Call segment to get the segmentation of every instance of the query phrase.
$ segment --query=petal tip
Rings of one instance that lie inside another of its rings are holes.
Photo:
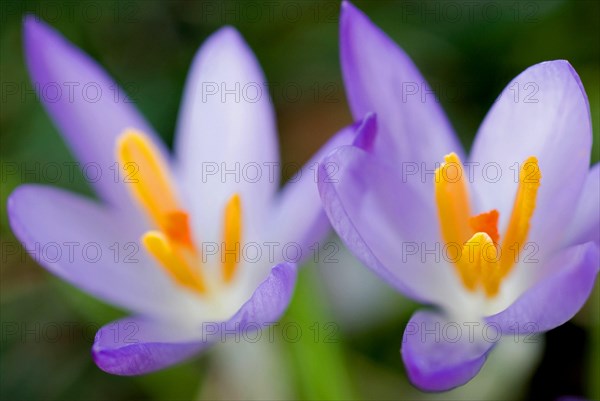
[[[362,12],[351,2],[347,0],[343,0],[340,7],[341,9],[341,14],[340,19],[343,19],[347,17],[353,17],[351,16],[362,14]]]
[[[404,346],[401,349],[401,357],[404,364],[409,381],[417,388],[425,392],[446,392],[469,383],[480,372],[486,361],[489,353],[493,348],[488,349],[481,357],[463,361],[460,365],[440,369],[430,366],[422,367],[416,360],[419,356],[406,352]]]
[[[93,361],[99,369],[107,373],[112,374],[119,374],[113,369],[111,369],[111,364],[106,362],[107,357],[104,352],[98,346],[96,342],[95,342],[92,347],[90,351],[91,356]]]
[[[29,48],[31,46],[42,42],[46,43],[50,40],[55,39],[59,35],[57,31],[45,22],[38,16],[30,13],[25,15],[23,18],[23,36],[25,45]],[[40,50],[44,48],[46,46],[40,46]]]
[[[441,334],[444,326],[449,323],[459,324],[449,321],[442,315],[436,312],[426,311],[417,311],[410,320],[404,332],[400,352],[410,382],[416,387],[423,391],[430,392],[438,392],[447,391],[466,384],[470,381],[479,373],[486,361],[489,354],[495,347],[499,338],[491,339],[483,337],[479,340],[475,340],[473,336],[451,339]]]
[[[354,5],[352,2],[346,0],[342,3],[340,13],[340,27],[341,31],[348,29],[352,31],[359,29],[365,29],[374,28],[379,32],[379,28],[375,26],[375,25],[368,15],[364,13],[361,9]]]
[[[238,47],[247,48],[246,43],[241,34],[237,29],[229,25],[227,25],[222,27],[209,36],[204,45],[206,47],[212,48],[213,47],[217,49],[222,48],[227,49],[231,47]]]
[[[340,46],[346,46],[350,44],[346,42],[354,35],[351,33],[361,28],[372,23],[368,16],[362,12],[362,11],[349,1],[344,1],[341,6],[339,21],[339,25],[341,40]]]
[[[194,61],[192,65],[190,74],[206,65],[213,65],[217,61],[221,61],[226,65],[231,65],[231,68],[237,69],[256,70],[256,75],[262,75],[258,62],[251,49],[241,34],[236,28],[227,25],[212,33],[204,42],[196,54]]]
[[[293,295],[295,287],[297,274],[296,263],[285,262],[277,265],[272,268],[269,274],[256,288],[250,297],[226,323],[230,327],[234,326],[238,329],[252,326],[256,328],[257,326],[261,327],[269,325],[278,320],[288,307]]]
[[[42,81],[46,79],[55,79],[50,77],[53,70],[49,67],[58,65],[66,60],[72,61],[74,57],[87,57],[58,31],[50,25],[43,21],[39,16],[32,14],[28,14],[23,19],[23,44],[26,64],[28,68],[32,82]],[[59,71],[63,68],[57,68]]]
[[[562,59],[557,59],[555,60],[551,60],[545,61],[535,64],[531,66],[524,71],[526,71],[530,69],[535,70],[546,70],[555,75],[561,77],[565,74],[564,78],[568,78],[573,77],[580,85],[581,81],[578,74],[572,65],[568,60]]]
[[[479,372],[483,366],[487,357],[486,355],[481,362],[475,365],[471,376],[468,377],[459,381],[454,381],[450,384],[443,378],[436,377],[436,375],[429,375],[425,372],[423,372],[414,364],[410,364],[405,358],[403,353],[402,357],[406,370],[408,378],[411,384],[420,390],[424,392],[436,393],[449,391],[456,388],[464,385],[471,381]]]
[[[119,376],[135,376],[153,372],[168,366],[170,364],[161,364],[159,359],[152,352],[153,347],[160,346],[160,343],[143,343],[121,344],[113,339],[119,338],[120,332],[103,333],[103,328],[97,332],[90,352],[92,359],[98,368],[107,373]],[[101,335],[108,335],[115,343],[108,347],[102,343]]]
[[[15,236],[20,239],[24,238],[24,231],[21,225],[19,216],[21,213],[22,208],[20,207],[22,203],[21,199],[27,196],[27,191],[35,184],[24,184],[16,188],[8,197],[6,205],[8,221],[11,229]]]
[[[530,67],[532,69],[537,68],[551,70],[551,73],[566,82],[566,80],[573,79],[577,85],[581,93],[580,93],[587,111],[590,129],[589,135],[592,136],[591,128],[592,124],[591,119],[591,113],[588,96],[581,79],[579,75],[571,63],[565,59],[556,59],[558,60],[553,60],[542,62]]]
[[[286,262],[277,265],[272,268],[272,271],[276,276],[292,285],[295,283],[297,274],[297,264],[290,262]]]
[[[38,34],[44,29],[50,29],[36,14],[28,13],[23,16],[23,29],[26,34]]]
[[[92,347],[91,352],[92,359],[98,368],[107,373],[119,376],[133,376],[151,372],[152,371],[145,372],[137,367],[128,365],[127,363],[123,363],[118,360],[119,359],[118,355],[114,355],[111,351],[101,349],[94,344]]]
[[[225,25],[213,33],[212,36],[233,39],[240,39],[241,35],[239,31],[234,27],[230,25]]]
[[[356,136],[353,142],[353,146],[355,146],[369,152],[373,149],[375,142],[377,134],[377,119],[375,113],[368,113],[362,121],[356,124]]]

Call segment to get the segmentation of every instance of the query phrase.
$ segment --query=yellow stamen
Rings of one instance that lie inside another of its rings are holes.
[[[541,181],[541,172],[536,157],[529,157],[522,166],[519,175],[519,184],[513,207],[512,213],[504,238],[502,245],[502,255],[500,263],[500,269],[503,276],[507,275],[514,264],[516,257],[525,244],[530,226],[530,221],[535,210],[537,194]]]
[[[239,261],[241,250],[242,219],[241,212],[241,203],[239,194],[234,194],[229,200],[226,206],[224,216],[223,248],[222,255],[222,268],[223,278],[225,282],[231,282],[235,274]]]
[[[172,278],[181,285],[202,293],[206,292],[206,286],[202,277],[195,267],[196,263],[190,255],[186,255],[180,248],[172,246],[167,237],[162,233],[158,231],[148,231],[142,238],[142,243],[151,255],[161,263],[159,263]],[[188,260],[191,259],[192,263]]]
[[[453,244],[448,250],[460,249],[472,234],[469,225],[470,208],[463,167],[459,157],[454,153],[445,156],[445,161],[435,172],[435,195],[442,237],[446,244]],[[469,274],[463,270],[463,263],[454,263],[459,275],[468,288],[467,282],[470,280],[466,277]],[[449,255],[452,260],[456,260],[460,258],[461,254]]]
[[[127,182],[130,187],[135,198],[159,227],[164,228],[166,214],[179,210],[179,203],[176,197],[174,189],[171,184],[172,180],[168,172],[167,163],[160,157],[160,153],[148,138],[143,134],[134,130],[127,130],[119,137],[117,145],[117,154],[121,169],[127,169],[132,165],[132,173]]]
[[[195,247],[187,212],[181,208],[170,176],[167,162],[162,158],[159,151],[145,135],[135,130],[127,130],[119,138],[117,144],[117,157],[121,168],[132,172],[126,181],[130,188],[133,196],[157,228],[144,234],[141,241],[146,249],[175,281],[181,285],[198,292],[202,293],[206,292],[206,285],[200,271],[201,267],[199,253]]]
[[[445,161],[435,172],[435,194],[439,218],[442,237],[446,243],[457,244],[462,245],[471,237],[471,231],[469,224],[470,208],[468,195],[463,166],[459,158],[454,152],[444,157]]]
[[[520,252],[524,245],[529,231],[530,221],[535,208],[537,193],[540,184],[541,174],[536,157],[529,157],[522,166],[519,176],[519,185],[515,199],[512,213],[501,247],[498,227],[499,211],[494,210],[474,216],[470,215],[469,197],[462,164],[456,154],[452,153],[444,157],[445,161],[435,172],[435,196],[440,224],[441,235],[446,244],[458,245],[463,249],[459,255],[449,255],[452,259],[463,284],[468,290],[474,291],[481,287],[490,298],[498,293],[502,280],[507,276],[515,261],[515,252]],[[447,250],[458,249],[455,245]]]
[[[201,271],[202,267],[199,252],[195,246],[188,213],[182,208],[170,175],[167,162],[162,157],[159,151],[145,135],[135,130],[126,130],[117,141],[117,157],[120,167],[132,172],[127,181],[134,197],[157,228],[144,234],[141,240],[148,253],[154,257],[165,271],[180,285],[200,293],[207,293],[207,286]],[[241,203],[239,195],[235,193],[229,200],[226,206],[224,216],[222,264],[222,273],[224,282],[231,282],[235,275],[239,262],[241,252],[242,226]]]

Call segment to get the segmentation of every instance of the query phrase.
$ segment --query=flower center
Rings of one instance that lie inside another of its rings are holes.
[[[147,136],[134,130],[126,130],[117,140],[117,159],[122,169],[133,172],[126,181],[130,186],[131,194],[154,225],[154,229],[143,234],[141,242],[146,250],[172,278],[178,284],[199,294],[205,294],[208,290],[200,252],[195,245],[193,232],[190,226],[188,213],[182,206],[175,189],[167,163]],[[242,221],[241,201],[238,194],[234,194],[227,202],[224,212],[223,239],[221,257],[221,266],[222,278],[225,283],[231,282],[235,276],[240,256]]]
[[[438,212],[442,239],[446,243],[449,255],[464,286],[470,291],[483,290],[488,298],[496,296],[503,280],[510,272],[525,244],[529,230],[531,218],[534,212],[537,194],[541,179],[541,174],[536,157],[529,157],[523,164],[519,172],[518,188],[509,222],[501,243],[498,228],[499,212],[495,209],[475,216],[471,214],[468,191],[463,166],[455,152],[444,157],[444,162],[435,172],[435,196]]]

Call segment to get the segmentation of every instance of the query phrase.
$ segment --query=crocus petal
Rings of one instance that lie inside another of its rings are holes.
[[[93,186],[102,198],[116,206],[125,207],[132,204],[125,185],[120,184],[121,179],[114,180],[118,172],[121,177],[127,173],[122,166],[116,165],[116,139],[126,128],[136,128],[154,138],[153,131],[125,96],[125,92],[109,77],[105,71],[88,56],[70,43],[57,32],[33,16],[27,16],[24,23],[24,34],[26,62],[35,88],[43,104],[79,161],[93,179]],[[160,141],[155,141],[161,149]]]
[[[257,329],[263,326],[275,323],[287,308],[292,297],[295,286],[297,274],[297,269],[295,264],[289,263],[282,263],[274,267],[267,278],[257,287],[252,296],[225,325],[229,330],[233,329],[240,330]]]
[[[192,356],[211,344],[207,339],[203,339],[195,332],[193,336],[189,331],[183,330],[174,324],[134,317],[129,317],[111,323],[101,328],[96,335],[92,351],[93,359],[101,369],[111,374],[128,376],[146,374],[180,362]]]
[[[422,192],[414,189],[411,180],[403,180],[392,170],[383,165],[372,155],[356,147],[345,146],[337,149],[324,159],[319,168],[319,190],[324,207],[333,227],[349,249],[364,263],[391,285],[406,295],[419,300],[442,304],[461,292],[451,267],[438,263],[425,263],[440,258],[437,216],[433,204],[433,198],[422,198]],[[430,249],[429,256],[423,260],[424,248]]]
[[[462,149],[444,113],[429,86],[407,54],[362,13],[346,0],[342,5],[340,24],[341,63],[348,100],[354,117],[357,121],[369,112],[377,113],[379,129],[375,147],[386,160],[404,162],[425,162],[430,169],[446,155],[451,152],[462,154]]]
[[[290,302],[296,279],[296,265],[284,263],[274,267],[269,275],[257,288],[249,300],[226,322],[206,322],[192,330],[188,327],[182,327],[168,321],[152,321],[141,318],[126,318],[103,327],[97,334],[92,350],[95,361],[102,370],[119,375],[137,375],[152,372],[182,361],[201,351],[214,342],[227,340],[228,336],[259,329],[266,325],[276,322]]]
[[[350,144],[359,138],[367,144],[374,135],[375,117],[372,113],[362,121],[339,131],[308,161],[291,181],[287,183],[277,201],[272,225],[275,231],[271,238],[277,238],[282,244],[295,243],[299,244],[302,250],[302,258],[307,257],[310,253],[310,247],[324,239],[330,226],[325,213],[323,209],[317,186],[317,174],[319,165],[322,159],[333,150],[341,146]]]
[[[471,162],[480,164],[475,169],[474,187],[478,198],[480,211],[486,211],[494,208],[499,210],[501,235],[509,219],[517,188],[516,171],[529,156],[537,157],[542,176],[528,241],[539,244],[540,255],[554,250],[564,241],[565,229],[572,218],[589,166],[592,139],[589,104],[579,77],[567,61],[558,60],[537,64],[527,69],[508,84],[482,123],[473,146]],[[485,166],[491,166],[486,173]]]
[[[194,310],[202,309],[195,297],[182,290],[139,248],[139,232],[134,223],[121,224],[127,217],[87,199],[56,188],[34,185],[23,185],[16,189],[7,200],[8,215],[11,228],[26,250],[43,266],[53,273],[76,286],[108,302],[145,315],[162,316],[185,315],[187,308]]]
[[[589,171],[577,204],[574,217],[570,225],[569,233],[567,236],[566,244],[571,245],[584,243],[589,241],[593,241],[600,245],[600,163],[596,163]]]
[[[372,152],[374,148],[375,144],[375,140],[377,136],[377,124],[376,115],[373,113],[368,113],[365,117],[361,122],[357,124],[357,133],[352,145],[362,149],[368,152]]]
[[[575,246],[563,250],[552,258],[544,269],[546,276],[517,299],[513,304],[503,311],[487,318],[488,322],[494,324],[506,333],[520,333],[524,334],[549,330],[563,324],[572,318],[586,302],[594,286],[600,265],[600,257],[598,245],[592,242]]]
[[[425,391],[445,391],[464,384],[473,378],[479,371],[483,365],[489,352],[500,338],[500,334],[492,330],[488,333],[480,330],[481,325],[465,325],[458,322],[449,321],[437,313],[426,311],[418,311],[412,317],[405,330],[401,350],[402,357],[410,380],[417,387]]]
[[[175,144],[179,167],[196,227],[201,233],[203,241],[220,241],[220,227],[223,216],[223,206],[235,191],[241,196],[245,222],[254,227],[264,221],[268,206],[277,188],[279,181],[278,149],[274,113],[261,69],[254,55],[238,32],[229,26],[214,33],[197,52],[190,71],[182,103]]]

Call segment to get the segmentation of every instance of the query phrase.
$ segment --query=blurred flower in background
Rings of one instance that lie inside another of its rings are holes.
[[[251,259],[245,254],[246,244],[296,244],[300,255],[322,239],[328,228],[316,191],[313,176],[307,173],[285,186],[282,197],[276,197],[279,164],[271,101],[266,97],[263,76],[252,54],[234,28],[223,28],[209,38],[194,60],[180,120],[176,161],[170,163],[148,126],[128,104],[82,98],[47,101],[43,91],[38,94],[84,166],[92,163],[104,170],[114,167],[116,174],[127,174],[123,180],[110,177],[91,181],[107,207],[50,187],[27,184],[16,189],[7,202],[12,230],[37,261],[53,273],[96,296],[138,314],[107,325],[99,331],[92,349],[95,362],[106,372],[122,375],[145,374],[180,362],[214,342],[276,322],[289,303],[296,279],[296,264],[307,257],[294,256],[286,263],[273,252],[255,251]],[[87,82],[97,85],[97,93],[116,87],[95,63],[48,27],[28,15],[24,25],[27,60],[35,87],[42,88],[57,82]],[[138,256],[121,259],[100,256],[115,245],[141,247],[145,250]],[[81,242],[97,246],[98,257],[75,256],[64,259],[65,245],[78,246]],[[250,180],[216,174],[216,170],[251,164],[257,171]],[[326,144],[317,160],[336,146],[352,142],[355,127],[348,127]],[[254,85],[253,99],[221,96],[215,89]],[[57,258],[37,258],[36,246],[58,243]],[[267,165],[271,174],[260,172]],[[205,171],[210,164],[210,175]]]
[[[434,394],[420,392],[409,384],[399,356],[399,336],[417,305],[388,288],[341,248],[310,251],[306,266],[300,269],[294,299],[281,320],[264,333],[258,344],[231,341],[207,351],[202,357],[150,375],[126,378],[105,374],[94,365],[88,352],[102,323],[124,317],[123,312],[104,305],[41,270],[19,245],[9,228],[4,207],[8,196],[21,183],[43,183],[94,196],[85,179],[92,171],[82,172],[37,99],[23,60],[21,30],[23,16],[29,12],[56,28],[108,69],[124,91],[110,90],[109,95],[134,104],[171,148],[187,74],[198,45],[224,25],[233,25],[243,34],[264,69],[277,118],[284,179],[290,179],[333,134],[353,121],[345,101],[338,51],[339,1],[144,1],[93,1],[3,1],[1,5],[0,43],[2,91],[0,114],[1,201],[0,236],[2,255],[0,290],[2,330],[0,357],[0,394],[5,399],[187,399],[244,398],[243,390],[230,388],[234,374],[239,384],[251,382],[264,398],[321,399],[555,399],[565,394],[600,399],[597,362],[600,358],[598,291],[572,321],[546,334],[544,341],[534,338],[535,344],[499,344],[475,379],[450,393]],[[411,55],[436,94],[424,94],[440,102],[467,149],[483,117],[502,88],[523,69],[544,60],[569,59],[588,91],[594,131],[593,163],[598,161],[599,73],[598,25],[600,6],[594,1],[480,1],[356,1],[357,5]],[[264,357],[255,365],[251,354],[261,347],[276,353],[276,358]],[[243,362],[233,368],[229,363],[238,352]],[[55,95],[55,86],[46,87],[48,99]],[[262,380],[267,371],[278,383]],[[69,96],[69,86],[61,86],[63,96]],[[334,289],[345,286],[343,295]],[[80,96],[82,87],[72,87]]]

